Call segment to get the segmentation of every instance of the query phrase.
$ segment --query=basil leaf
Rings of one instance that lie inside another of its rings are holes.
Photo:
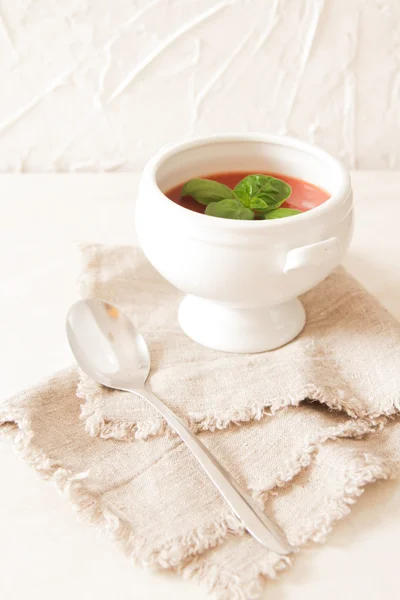
[[[223,199],[233,198],[233,192],[229,187],[221,183],[207,179],[196,178],[188,181],[182,188],[180,196],[191,196],[198,202],[204,205],[207,205],[212,202],[217,202]]]
[[[252,199],[258,198],[264,201],[270,209],[277,208],[291,195],[291,187],[283,181],[274,177],[260,174],[250,175],[241,180],[236,186],[233,191],[234,195],[246,206],[250,207]]]
[[[225,199],[218,202],[212,202],[206,207],[205,214],[211,216],[231,219],[246,220],[254,220],[254,212],[248,208],[244,207],[240,201],[236,199]]]
[[[292,216],[299,214],[301,214],[302,211],[297,210],[288,208],[280,208],[276,209],[270,210],[263,215],[264,220],[265,219],[277,219]]]
[[[254,210],[264,210],[268,209],[268,206],[266,202],[260,198],[256,197],[256,198],[250,200],[250,208]]]
[[[244,206],[248,208],[250,207],[251,198],[245,189],[238,189],[234,188],[233,193],[235,198],[239,200],[243,205]]]

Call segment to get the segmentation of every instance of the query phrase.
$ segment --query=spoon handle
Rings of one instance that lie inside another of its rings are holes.
[[[165,419],[181,438],[186,445],[192,452],[194,456],[236,515],[242,522],[249,533],[263,545],[280,554],[289,554],[292,549],[277,525],[273,523],[255,503],[251,497],[242,491],[237,483],[233,478],[215,458],[192,431],[166,406],[153,394],[145,389],[131,391],[149,402]]]

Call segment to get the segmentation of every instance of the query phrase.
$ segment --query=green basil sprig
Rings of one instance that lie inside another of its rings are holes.
[[[181,196],[190,196],[200,203],[206,205],[205,214],[217,217],[242,220],[265,219],[277,219],[301,213],[301,211],[279,207],[291,195],[291,186],[276,177],[259,174],[247,176],[238,183],[232,191],[228,186],[212,180],[199,178],[190,180],[182,187]]]

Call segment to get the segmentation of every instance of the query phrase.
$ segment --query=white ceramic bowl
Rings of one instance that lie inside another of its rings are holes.
[[[249,135],[224,135],[198,139],[162,149],[145,167],[140,185],[136,216],[136,224],[139,241],[150,262],[169,282],[187,294],[180,305],[179,322],[186,334],[199,343],[215,349],[234,352],[258,352],[276,348],[292,340],[304,327],[306,313],[297,297],[323,280],[340,262],[352,236],[353,224],[352,193],[349,175],[341,164],[321,149],[297,140],[284,137]],[[303,214],[276,220],[254,221],[229,220],[196,213],[178,205],[165,196],[165,191],[192,178],[228,171],[269,172],[300,178],[328,191],[332,196],[325,203]]]

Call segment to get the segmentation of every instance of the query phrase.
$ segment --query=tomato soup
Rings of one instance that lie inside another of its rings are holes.
[[[291,186],[292,191],[290,197],[282,204],[282,208],[291,208],[305,212],[314,208],[320,205],[330,198],[330,194],[314,185],[303,180],[283,175],[272,173],[260,173],[262,174],[269,175],[282,180]],[[166,192],[166,196],[176,203],[190,210],[200,213],[205,213],[206,206],[201,204],[189,196],[180,197],[181,190],[185,182]],[[230,172],[214,174],[201,177],[222,183],[228,186],[232,189],[245,177],[255,172]]]

